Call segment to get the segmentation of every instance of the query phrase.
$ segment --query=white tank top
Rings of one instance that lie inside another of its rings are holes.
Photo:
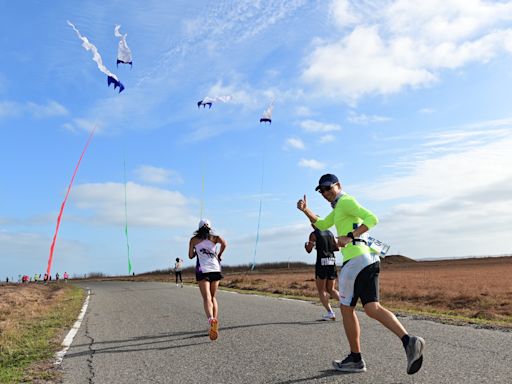
[[[216,248],[216,244],[210,240],[206,239],[194,246],[197,257],[196,267],[196,271],[202,273],[221,272],[221,268],[220,263],[217,257]]]

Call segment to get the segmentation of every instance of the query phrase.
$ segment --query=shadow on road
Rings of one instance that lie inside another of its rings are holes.
[[[163,343],[167,344],[187,340],[207,338],[208,336],[207,329],[193,331],[165,333],[156,335],[139,336],[121,340],[95,341],[92,345],[88,344],[79,344],[73,345],[73,348],[85,347],[92,348],[95,354],[108,353],[121,353],[142,351],[150,349],[155,350],[165,350],[177,348],[191,347],[211,343],[209,340],[202,342],[183,344],[167,345],[159,347],[158,345]],[[308,326],[313,325],[318,326],[318,321],[291,322],[271,322],[251,324],[238,325],[223,327],[221,326],[220,331],[224,333],[228,332],[232,330],[256,327],[262,327],[276,325],[291,325]],[[79,352],[71,352],[66,355],[66,358],[70,358],[82,356],[90,354],[90,349]],[[148,348],[148,346],[153,346],[153,348]]]
[[[276,384],[290,384],[304,382],[311,382],[325,378],[334,376],[351,374],[349,373],[344,373],[336,371],[334,369],[332,370],[324,370],[319,372],[322,372],[318,375],[302,378],[296,378],[284,381],[280,381],[275,383]]]

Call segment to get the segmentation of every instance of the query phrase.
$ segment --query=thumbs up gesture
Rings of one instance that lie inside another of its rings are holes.
[[[303,199],[300,199],[297,203],[297,207],[299,210],[304,212],[307,208],[307,199],[305,193]]]

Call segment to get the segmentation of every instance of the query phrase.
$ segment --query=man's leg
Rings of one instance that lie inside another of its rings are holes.
[[[340,305],[341,313],[342,313],[344,330],[350,347],[351,352],[356,353],[361,353],[360,342],[360,327],[359,322],[357,316],[355,312],[355,307]]]
[[[394,333],[400,338],[407,334],[406,330],[393,313],[388,310],[382,306],[379,302],[370,302],[363,307],[366,314],[370,317],[378,321],[383,325]]]
[[[329,303],[329,298],[327,297],[326,284],[326,279],[321,279],[318,277],[316,277],[316,285],[320,300],[322,304],[327,311],[328,312],[332,312],[332,309]]]

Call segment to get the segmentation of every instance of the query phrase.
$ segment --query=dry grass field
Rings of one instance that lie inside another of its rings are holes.
[[[397,312],[409,312],[436,317],[443,315],[454,318],[451,320],[489,324],[512,328],[512,262],[512,257],[496,257],[417,262],[402,256],[387,256],[381,264],[380,283],[381,300],[383,304]],[[257,267],[254,271],[225,268],[221,287],[272,294],[316,298],[317,294],[314,277],[314,266],[305,266],[286,268],[286,264],[282,263],[279,268],[270,269],[266,267],[261,269]],[[127,278],[131,280],[174,281],[174,275],[154,273]],[[193,269],[187,269],[183,275],[185,283],[195,283]]]
[[[442,261],[416,262],[397,257],[391,257],[381,264],[380,283],[382,303],[395,310],[409,311],[428,314],[444,314],[452,316],[459,316],[469,319],[480,319],[512,326],[512,263],[512,257],[469,259]],[[227,274],[222,282],[223,286],[245,290],[254,290],[286,295],[316,297],[316,292],[313,267],[306,269],[264,273],[247,273]]]

